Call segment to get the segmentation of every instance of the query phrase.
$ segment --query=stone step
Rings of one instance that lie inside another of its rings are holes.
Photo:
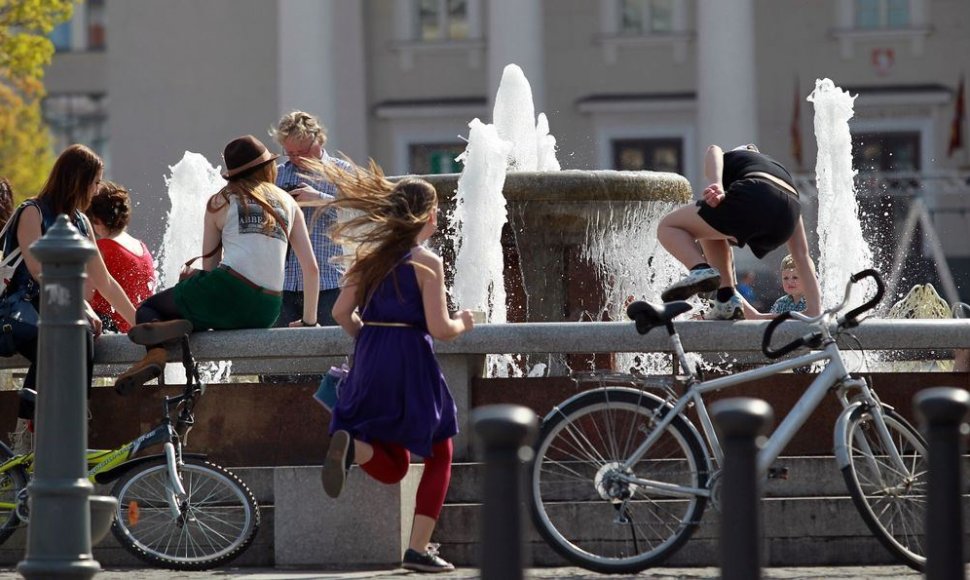
[[[833,457],[829,456],[809,456],[807,457],[781,457],[775,466],[788,468],[790,477],[786,480],[771,479],[766,482],[765,497],[801,497],[847,495],[843,477]],[[484,478],[484,465],[480,463],[454,463],[452,473],[452,478],[445,504],[477,503],[481,501]],[[261,505],[273,503],[273,467],[234,467],[229,468],[248,485]],[[308,470],[319,469],[313,466],[305,466]]]
[[[413,507],[413,499],[422,466],[414,465],[401,490],[376,483],[358,469],[351,470],[347,491],[339,500],[330,500],[321,492],[318,466],[267,468],[230,468],[248,484],[260,503],[262,519],[260,530],[252,547],[232,564],[238,566],[383,564],[397,553],[398,541],[405,545]],[[789,481],[770,480],[766,486],[766,498],[761,504],[765,565],[797,566],[855,564],[894,564],[891,555],[873,538],[850,500],[832,457],[792,457],[779,461],[790,469]],[[475,565],[479,560],[481,532],[481,491],[484,478],[483,464],[455,464],[451,488],[435,533],[435,541],[441,543],[444,556],[459,565]],[[709,505],[692,539],[668,562],[672,565],[709,566],[718,564],[719,513]],[[533,527],[526,506],[522,508],[527,552],[534,566],[562,565],[566,562],[549,547]],[[104,566],[134,566],[140,564],[109,535],[95,550],[95,556]],[[22,528],[0,547],[0,565],[13,565],[23,558],[27,529]],[[381,548],[383,562],[353,560],[355,554],[361,555],[361,539],[389,536],[390,544]],[[573,519],[577,532],[589,530],[596,520],[595,513],[579,513]],[[97,493],[107,493],[109,489],[99,488]]]

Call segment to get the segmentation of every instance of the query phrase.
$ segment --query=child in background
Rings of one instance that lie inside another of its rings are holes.
[[[794,260],[791,255],[786,255],[781,262],[781,280],[785,294],[776,300],[772,306],[769,313],[760,313],[745,300],[744,305],[744,313],[745,319],[772,319],[785,312],[793,311],[800,312],[805,311],[807,307],[804,285],[798,274]],[[815,271],[814,262],[809,257],[809,263],[814,274]]]
[[[418,487],[409,547],[403,558],[403,568],[424,572],[446,572],[455,568],[437,554],[437,545],[429,543],[450,483],[454,436],[458,433],[457,409],[435,355],[433,339],[450,340],[474,327],[471,312],[465,309],[452,317],[447,310],[442,259],[423,245],[437,229],[438,204],[435,189],[425,180],[409,178],[394,183],[386,180],[380,168],[372,162],[369,171],[346,172],[330,165],[322,169],[342,194],[330,205],[356,211],[355,216],[333,229],[334,240],[354,242],[357,248],[332,312],[335,320],[355,341],[353,365],[341,386],[329,429],[331,437],[322,472],[323,489],[331,498],[340,496],[350,465],[356,462],[369,476],[386,485],[400,482],[408,472],[411,452],[423,456],[425,467]]]
[[[153,258],[145,243],[126,232],[131,214],[131,203],[128,191],[124,187],[103,179],[86,213],[91,221],[97,240],[97,245],[110,274],[117,280],[132,303],[137,307],[153,294],[157,283]],[[111,305],[96,291],[91,305],[102,320],[104,330],[126,333],[131,327]]]

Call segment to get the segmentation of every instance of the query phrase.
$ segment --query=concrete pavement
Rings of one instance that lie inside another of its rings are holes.
[[[234,579],[257,580],[365,580],[370,579],[389,580],[418,578],[418,574],[401,569],[362,570],[350,571],[293,570],[262,568],[225,568],[200,572],[176,572],[165,570],[141,568],[112,568],[103,571],[94,577],[98,580],[227,580]],[[762,569],[762,578],[783,580],[819,579],[851,580],[917,578],[923,577],[909,568],[901,566],[850,566],[846,567],[778,567]],[[525,578],[544,579],[585,580],[607,578],[612,580],[635,579],[669,580],[682,579],[696,580],[721,578],[719,568],[652,568],[636,575],[601,575],[580,568],[570,567],[533,568],[526,571]],[[474,568],[463,568],[448,574],[426,575],[444,579],[469,579],[480,577],[479,571]],[[0,579],[12,579],[21,577],[11,568],[0,568]]]

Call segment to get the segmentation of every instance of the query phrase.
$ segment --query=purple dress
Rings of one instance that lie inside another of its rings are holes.
[[[423,457],[430,457],[433,443],[452,437],[457,434],[457,409],[435,356],[432,338],[427,329],[422,298],[415,271],[408,254],[381,283],[360,316],[365,323],[356,338],[353,365],[341,388],[329,431],[346,430],[355,438],[366,442],[375,441],[400,444],[410,451]],[[408,327],[368,325],[367,322],[404,323]]]

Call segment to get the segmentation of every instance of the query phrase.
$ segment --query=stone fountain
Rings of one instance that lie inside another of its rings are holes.
[[[584,256],[584,247],[593,239],[630,222],[629,216],[639,214],[645,219],[669,208],[688,202],[693,197],[688,179],[678,174],[646,171],[635,172],[602,170],[596,171],[566,170],[549,172],[508,172],[502,191],[508,203],[509,219],[502,240],[505,259],[505,282],[509,305],[509,322],[552,322],[581,319],[584,313],[598,313],[606,310],[607,294],[605,286],[616,282],[603,279],[598,266]],[[421,176],[435,186],[445,216],[453,205],[459,174]],[[451,249],[445,235],[439,235],[436,240],[448,264]],[[614,273],[620,276],[648,275],[647,256],[643,256],[643,272]],[[439,229],[447,231],[449,224]]]

